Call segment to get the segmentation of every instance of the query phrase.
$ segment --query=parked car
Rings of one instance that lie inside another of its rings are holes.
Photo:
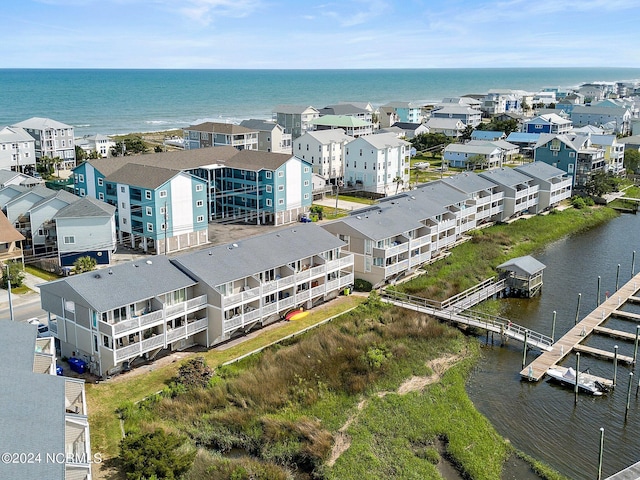
[[[28,323],[37,326],[38,331],[37,336],[38,338],[42,338],[51,337],[52,335],[50,331],[49,330],[48,326],[42,323],[36,318],[28,319]]]
[[[429,162],[416,162],[414,165],[415,168],[424,169],[431,167]]]

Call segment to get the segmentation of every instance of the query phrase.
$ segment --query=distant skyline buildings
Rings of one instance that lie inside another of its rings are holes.
[[[0,31],[0,43],[5,46],[1,67],[8,68],[184,68],[265,69],[515,67],[631,67],[640,65],[640,52],[635,45],[640,0],[610,0],[552,1],[496,0],[486,1],[456,0],[351,0],[318,4],[288,0],[184,0],[178,3],[164,0],[22,0],[5,4],[2,12],[6,27]]]

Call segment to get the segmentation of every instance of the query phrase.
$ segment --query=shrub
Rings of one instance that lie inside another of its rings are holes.
[[[577,209],[582,209],[586,207],[586,205],[585,201],[582,197],[576,196],[571,201],[572,206]]]
[[[160,428],[151,433],[129,434],[120,441],[120,459],[128,480],[141,480],[153,477],[160,479],[174,479],[178,478],[190,469],[195,457],[195,451],[184,449],[184,438],[167,434]]]
[[[360,292],[369,292],[372,290],[373,286],[371,283],[365,280],[361,279],[355,279],[354,284],[354,290]]]
[[[204,357],[200,356],[186,362],[179,367],[178,374],[177,383],[183,385],[187,388],[203,388],[207,387],[213,375],[213,371],[206,363]]]
[[[22,286],[24,278],[24,272],[22,271],[22,267],[20,263],[13,261],[6,264],[5,268],[2,268],[2,277],[0,287],[4,289],[8,289],[9,279],[12,287],[18,287]],[[10,276],[7,278],[7,274]]]
[[[97,262],[95,259],[89,256],[84,256],[76,259],[73,265],[76,273],[80,273],[92,271],[96,268]]]

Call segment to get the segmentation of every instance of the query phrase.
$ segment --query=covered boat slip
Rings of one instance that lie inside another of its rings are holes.
[[[632,278],[624,285],[610,296],[579,322],[554,344],[552,350],[544,352],[533,361],[520,372],[521,377],[534,381],[538,381],[547,374],[548,370],[555,367],[570,355],[573,351],[577,351],[613,360],[615,356],[619,362],[634,363],[636,359],[593,348],[582,345],[583,341],[594,332],[605,333],[604,328],[600,326],[613,316],[619,316],[624,305],[634,297],[640,287],[640,272]]]

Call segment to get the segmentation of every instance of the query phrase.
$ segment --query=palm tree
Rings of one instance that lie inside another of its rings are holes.
[[[399,176],[396,176],[393,180],[394,183],[396,183],[396,195],[398,192],[399,186],[402,184],[404,184],[404,180]]]
[[[84,256],[79,258],[73,263],[76,273],[81,273],[91,271],[95,269],[97,263],[95,259],[89,256]]]

